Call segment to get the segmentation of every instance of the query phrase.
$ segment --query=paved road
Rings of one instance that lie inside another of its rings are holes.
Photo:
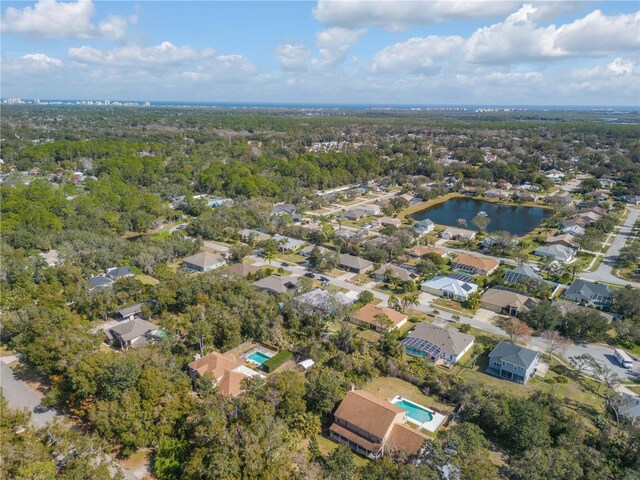
[[[14,374],[13,369],[4,361],[10,361],[8,357],[3,357],[0,362],[0,380],[4,397],[6,398],[10,407],[14,409],[21,409],[25,408],[32,412],[31,422],[38,427],[43,427],[48,423],[53,421],[55,417],[62,418],[53,409],[49,411],[41,413],[37,413],[32,410],[40,404],[41,397],[24,382],[18,379]],[[15,356],[10,358],[15,360]]]
[[[611,245],[605,255],[603,260],[596,271],[592,272],[583,272],[579,277],[587,280],[604,282],[617,285],[629,285],[640,288],[640,283],[628,281],[612,275],[612,269],[621,250],[631,235],[632,229],[640,215],[640,209],[630,208],[629,213],[622,226],[615,237]]]
[[[28,386],[26,383],[15,376],[12,368],[8,364],[18,359],[14,356],[0,358],[0,384],[2,387],[2,392],[10,407],[14,409],[21,409],[25,408],[31,411],[31,423],[37,427],[43,427],[57,419],[64,422],[66,417],[58,414],[54,409],[41,413],[34,412],[34,408],[40,405],[41,396]],[[126,480],[141,480],[149,474],[145,465],[133,469],[129,470],[119,466]],[[117,469],[116,465],[109,468],[112,474],[116,474]],[[111,457],[107,456],[106,460],[111,462]]]

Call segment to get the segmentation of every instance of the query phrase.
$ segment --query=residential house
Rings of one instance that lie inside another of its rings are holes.
[[[384,216],[377,219],[378,224],[382,227],[386,226],[399,227],[402,223],[400,219]]]
[[[158,326],[143,319],[136,318],[116,325],[107,330],[107,336],[123,350],[130,347],[135,348],[146,345],[158,338]]]
[[[428,254],[434,254],[443,257],[447,255],[447,253],[445,250],[426,246],[419,245],[413,247],[406,250],[409,255],[415,258],[420,258]]]
[[[547,237],[546,242],[549,245],[561,245],[570,248],[575,249],[579,249],[579,245],[576,242],[576,237],[570,234],[560,234],[562,235],[550,236]]]
[[[595,205],[594,206],[590,206],[579,209],[579,213],[586,213],[590,212],[600,216],[602,216],[606,215],[607,211],[607,210],[599,206]]]
[[[624,197],[623,196],[623,200],[628,204],[633,205],[640,205],[640,195],[628,195]]]
[[[453,269],[458,270],[474,275],[489,275],[495,271],[499,266],[500,262],[492,258],[478,256],[467,254],[463,254],[452,260],[451,265]]]
[[[582,219],[589,223],[593,223],[601,219],[603,215],[600,215],[592,211],[588,211],[586,212],[577,214],[577,218]]]
[[[402,281],[409,281],[414,279],[416,275],[412,272],[404,268],[391,264],[385,264],[375,271],[373,273],[374,278],[379,281],[384,281],[387,276],[388,272],[393,276],[397,278]]]
[[[260,291],[264,291],[274,295],[292,292],[294,292],[298,287],[300,277],[291,276],[283,277],[272,275],[271,276],[261,279],[253,283],[253,287]]]
[[[315,289],[295,297],[294,300],[301,309],[309,313],[320,312],[327,314],[334,312],[338,308],[350,305],[356,301],[357,297],[357,292],[351,292],[346,293],[340,292],[334,294],[319,288]]]
[[[131,271],[131,267],[127,265],[127,266],[116,267],[110,268],[106,270],[106,276],[115,281],[120,279],[134,276],[133,272]]]
[[[484,196],[488,198],[508,198],[511,194],[507,191],[502,189],[496,188],[492,189],[489,189],[484,192]]]
[[[618,184],[615,180],[604,178],[600,179],[598,179],[599,184],[600,182],[601,187],[606,189],[610,189],[616,186]]]
[[[353,210],[348,210],[342,214],[342,217],[349,220],[356,221],[367,215],[367,214],[364,210],[360,209],[351,209]]]
[[[358,257],[347,254],[340,254],[339,257],[338,265],[341,269],[356,273],[363,273],[372,269],[374,265],[374,263],[368,260]]]
[[[444,231],[440,233],[440,237],[447,240],[451,239],[456,240],[464,238],[467,239],[474,239],[476,235],[476,232],[471,230],[454,227],[446,227]]]
[[[350,319],[352,323],[371,328],[381,333],[386,333],[390,331],[401,327],[406,324],[408,318],[405,314],[390,308],[371,304],[367,304],[351,314]]]
[[[489,365],[487,372],[508,380],[518,383],[526,384],[529,379],[535,372],[540,356],[538,352],[502,340],[489,354]]]
[[[417,454],[426,440],[426,436],[407,425],[407,411],[391,403],[378,398],[368,392],[360,390],[351,390],[344,398],[334,413],[334,421],[329,428],[329,437],[340,443],[346,444],[355,452],[371,459],[377,459],[383,456],[399,450],[411,455]]]
[[[577,312],[585,314],[589,312],[597,312],[610,324],[615,317],[613,314],[605,312],[601,310],[597,310],[586,306],[576,304],[569,301],[561,300],[553,300],[553,306],[557,308],[564,316],[568,313],[572,313]]]
[[[282,253],[293,252],[303,247],[306,242],[302,240],[296,239],[289,237],[276,234],[272,238],[278,242],[279,248]]]
[[[602,190],[595,190],[595,191],[585,194],[585,197],[594,199],[598,201],[599,202],[603,202],[609,199],[610,198],[610,194],[606,191]]]
[[[537,248],[534,252],[535,255],[552,259],[553,261],[557,261],[561,263],[570,263],[575,257],[576,250],[562,245],[549,245],[547,246],[542,246]]]
[[[250,274],[254,275],[261,269],[257,266],[248,264],[237,263],[232,265],[228,268],[229,272],[241,277],[246,277]]]
[[[92,277],[88,279],[89,285],[90,283],[89,290],[91,292],[98,289],[102,289],[109,288],[114,284],[112,279],[102,275]]]
[[[194,361],[188,364],[188,373],[194,382],[199,378],[209,375],[221,395],[228,397],[234,397],[242,393],[242,381],[246,378],[262,375],[244,365],[235,355],[228,352],[224,354],[216,352],[212,352],[202,357],[197,355]]]
[[[332,251],[324,247],[315,245],[308,245],[302,249],[298,252],[301,256],[305,257],[309,257],[314,249],[318,248],[321,253],[325,254]]]
[[[370,203],[368,204],[362,205],[357,208],[362,211],[366,213],[364,214],[371,215],[380,215],[382,211],[381,211],[381,206],[374,203]]]
[[[139,316],[142,312],[142,307],[148,303],[142,302],[125,307],[120,310],[116,312],[116,317],[120,320],[131,320]]]
[[[280,203],[273,206],[271,211],[271,215],[277,216],[281,216],[286,215],[293,216],[297,212],[297,208],[295,205],[286,203]]]
[[[575,237],[581,237],[585,235],[585,230],[582,226],[575,224],[571,225],[568,225],[561,230],[563,234],[569,234],[574,236]]]
[[[457,363],[468,350],[473,346],[475,339],[473,335],[463,333],[453,328],[437,326],[426,322],[420,322],[416,326],[407,336],[403,341],[406,352],[410,355],[423,357],[435,361],[442,359],[451,364]]]
[[[505,190],[509,190],[513,188],[513,185],[509,182],[503,179],[502,179],[497,182],[498,189],[499,188]]]
[[[258,242],[270,239],[271,235],[268,234],[264,231],[253,229],[241,229],[238,233],[241,240],[246,243]]]
[[[200,253],[184,258],[181,263],[189,272],[207,272],[221,267],[225,265],[225,260],[221,255],[208,252],[198,252]]]
[[[510,284],[522,283],[528,281],[544,281],[544,278],[537,273],[531,266],[527,265],[520,265],[515,268],[511,270],[506,271],[504,277],[505,283],[512,283]]]
[[[424,219],[419,221],[412,225],[413,230],[417,234],[418,238],[433,231],[435,227],[434,222],[429,219]]]
[[[471,282],[454,278],[442,276],[437,276],[422,283],[421,290],[435,295],[460,301],[465,301],[469,295],[477,291],[479,286]]]
[[[481,307],[485,309],[490,310],[499,314],[505,314],[517,317],[521,314],[530,310],[538,301],[526,295],[511,291],[493,288],[491,288],[483,294],[481,302]]]
[[[569,300],[579,303],[585,304],[606,305],[610,305],[613,301],[613,292],[609,287],[603,284],[594,283],[586,280],[576,279],[572,283],[564,293],[564,297]]]
[[[353,230],[348,229],[344,229],[340,228],[342,229],[336,229],[334,232],[334,236],[341,238],[350,239],[355,237],[361,234],[368,235],[362,230],[361,230],[357,232]]]
[[[569,219],[565,220],[560,223],[563,232],[565,228],[576,225],[582,227],[583,229],[587,227],[591,222],[581,218],[574,217]]]
[[[41,252],[39,253],[39,257],[43,259],[48,266],[54,266],[59,264],[60,262],[60,258],[59,253],[56,249],[52,249],[46,252]]]

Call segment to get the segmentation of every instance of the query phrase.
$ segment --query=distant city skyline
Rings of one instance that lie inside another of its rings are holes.
[[[2,98],[80,99],[167,102],[203,102],[273,104],[462,105],[493,105],[640,106],[640,13],[637,2],[519,2],[515,1],[423,2],[360,1],[276,2],[109,2],[41,0],[37,2],[4,2],[0,24],[2,47]]]

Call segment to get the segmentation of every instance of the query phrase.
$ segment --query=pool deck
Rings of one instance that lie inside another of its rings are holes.
[[[252,365],[259,367],[265,362],[259,363],[249,358],[249,356],[255,353],[261,353],[266,356],[270,358],[278,353],[260,345],[258,345],[244,353],[242,356],[243,360]]]
[[[427,422],[421,422],[412,418],[407,414],[407,421],[421,428],[423,428],[431,432],[435,432],[439,426],[443,423],[446,418],[445,416],[429,408],[412,401],[406,398],[399,396],[395,396],[391,401],[394,405],[399,401],[403,400],[425,410],[429,411],[433,416],[431,421]]]

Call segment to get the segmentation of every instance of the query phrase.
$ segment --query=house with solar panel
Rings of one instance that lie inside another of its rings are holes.
[[[501,341],[492,351],[489,355],[489,366],[485,372],[517,383],[526,384],[530,377],[535,374],[537,365],[540,357],[540,353],[509,342]]]
[[[463,333],[453,328],[441,327],[431,324],[425,322],[421,322],[411,331],[403,341],[406,352],[408,355],[426,358],[435,362],[442,360],[450,364],[455,364],[471,349],[476,338],[472,335]]]
[[[426,281],[421,284],[421,290],[434,295],[459,301],[466,301],[469,295],[478,290],[479,286],[471,282],[470,277],[463,275],[454,275],[447,276],[438,276]]]

